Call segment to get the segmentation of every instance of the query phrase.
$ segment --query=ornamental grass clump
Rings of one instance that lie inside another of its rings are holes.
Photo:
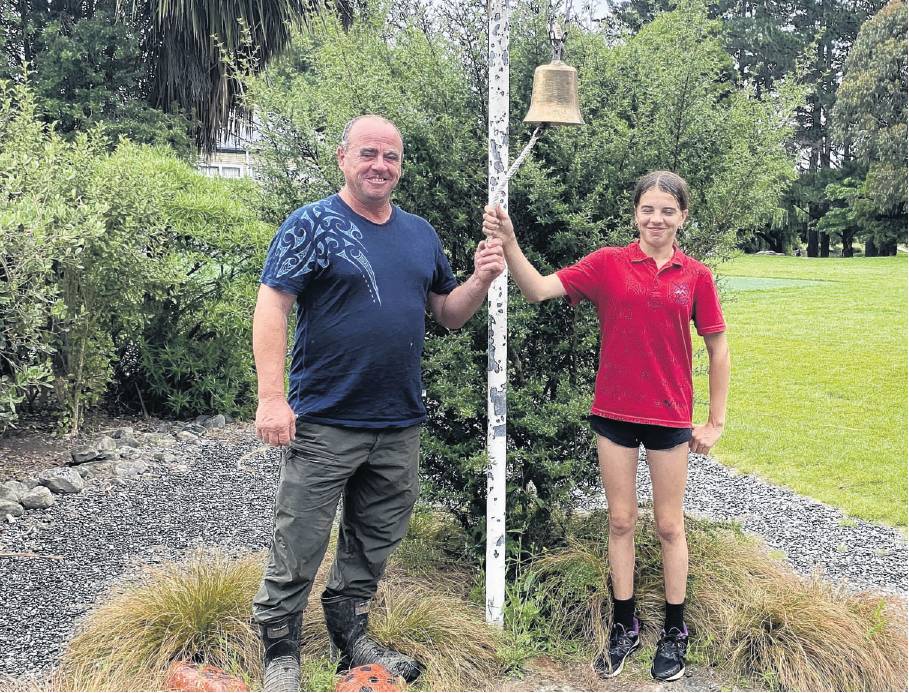
[[[123,587],[106,603],[90,614],[67,648],[52,683],[61,690],[162,690],[167,669],[172,661],[181,659],[207,663],[250,680],[258,680],[261,673],[259,641],[250,624],[250,604],[262,575],[263,560],[260,554],[235,560],[215,551],[192,555],[186,562],[168,564],[149,571],[135,583]]]
[[[711,664],[755,685],[776,690],[904,690],[907,676],[907,644],[904,607],[872,595],[853,595],[818,579],[808,579],[795,575],[787,566],[770,558],[764,546],[734,525],[687,518],[690,567],[686,620],[692,633],[690,660]],[[594,513],[580,521],[567,548],[541,557],[528,569],[528,580],[544,605],[539,620],[558,624],[564,637],[582,640],[593,650],[605,642],[611,601],[607,588],[608,564],[605,539],[608,535],[608,517],[606,511]],[[664,599],[660,543],[655,536],[652,514],[643,512],[636,534],[636,597],[647,643],[655,642],[663,620]]]
[[[215,550],[194,555],[184,562],[167,564],[147,572],[136,582],[121,587],[108,601],[90,614],[69,645],[47,686],[47,690],[164,690],[167,669],[173,661],[182,659],[210,664],[243,678],[252,690],[261,689],[261,647],[258,634],[251,621],[251,602],[260,582],[265,562],[262,554],[233,558]],[[497,653],[501,643],[500,635],[485,624],[482,609],[455,594],[455,582],[449,569],[438,585],[427,578],[408,578],[399,569],[391,569],[372,603],[369,632],[381,643],[411,653],[427,667],[417,687],[440,690],[480,690],[504,670]],[[319,599],[332,560],[324,561],[312,587],[310,606],[305,610],[301,632],[301,684],[304,690],[334,690],[336,653],[331,652]]]

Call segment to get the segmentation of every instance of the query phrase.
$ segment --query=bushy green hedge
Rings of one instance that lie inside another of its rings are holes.
[[[249,326],[258,269],[271,233],[252,212],[256,190],[248,183],[206,179],[168,151],[121,141],[112,153],[101,129],[85,133],[69,143],[35,117],[34,100],[27,87],[0,86],[0,358],[0,431],[15,424],[24,405],[58,418],[69,430],[76,430],[86,411],[109,393],[154,413],[184,415],[215,410],[235,413],[250,406],[250,393],[254,392]]]

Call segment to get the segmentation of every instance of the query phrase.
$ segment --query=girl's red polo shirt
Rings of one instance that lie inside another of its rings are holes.
[[[656,262],[644,253],[636,241],[623,248],[609,247],[593,252],[575,264],[556,272],[573,306],[585,298],[596,304],[601,330],[600,358],[591,413],[605,417],[632,422],[670,427],[691,427],[693,406],[691,320],[700,336],[726,331],[718,296],[711,272],[706,266],[676,248],[670,261],[657,271]]]

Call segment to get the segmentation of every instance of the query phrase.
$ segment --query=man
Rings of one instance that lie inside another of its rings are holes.
[[[299,683],[299,623],[316,573],[326,549],[338,501],[344,495],[336,556],[321,599],[331,640],[341,652],[345,667],[377,662],[410,681],[420,674],[420,665],[411,658],[379,645],[366,634],[369,604],[391,553],[404,537],[418,490],[419,427],[425,417],[420,372],[427,304],[437,322],[450,329],[461,327],[484,301],[489,286],[505,267],[501,243],[494,239],[478,244],[473,275],[458,286],[435,232],[426,220],[403,211],[389,202],[402,170],[403,142],[396,125],[376,115],[357,117],[346,126],[336,157],[346,183],[337,194],[296,210],[282,225],[270,247],[261,279],[253,326],[253,346],[258,377],[257,436],[270,445],[286,446],[275,501],[275,528],[266,571],[252,608],[265,646],[264,690],[297,690]],[[287,314],[296,301],[297,323],[287,398],[284,393]]]

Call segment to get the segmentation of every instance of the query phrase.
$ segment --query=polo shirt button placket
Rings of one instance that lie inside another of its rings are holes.
[[[659,275],[660,270],[657,270],[654,275],[652,284],[648,299],[648,303],[651,308],[659,308],[662,303],[661,298],[661,287]]]

